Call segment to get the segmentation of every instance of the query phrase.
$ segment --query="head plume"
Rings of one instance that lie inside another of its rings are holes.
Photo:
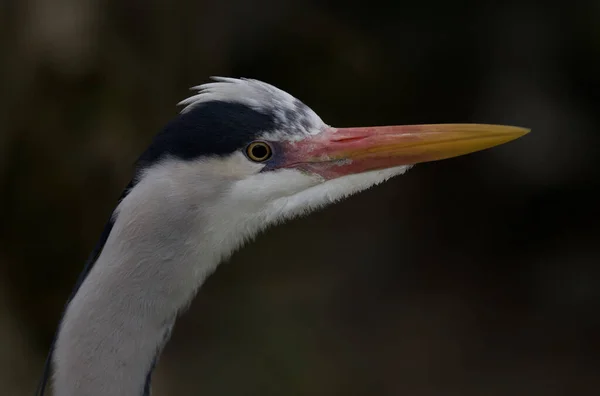
[[[199,105],[215,101],[241,104],[249,107],[258,112],[272,116],[278,129],[274,131],[264,131],[276,134],[281,138],[297,138],[303,134],[315,134],[325,125],[321,119],[313,110],[298,99],[286,92],[276,87],[261,81],[253,79],[240,78],[212,77],[212,82],[190,88],[198,93],[180,102],[179,105],[184,106],[181,114],[185,114],[195,109]]]

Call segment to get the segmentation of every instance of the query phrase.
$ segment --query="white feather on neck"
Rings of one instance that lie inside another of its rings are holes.
[[[239,152],[228,157],[186,162],[168,159],[148,169],[117,208],[114,226],[100,256],[68,308],[60,328],[54,355],[55,368],[54,387],[57,396],[124,396],[141,395],[146,377],[155,356],[159,353],[174,318],[191,300],[208,275],[246,241],[268,226],[307,213],[405,172],[408,166],[350,176],[324,182],[317,176],[310,176],[294,169],[260,173],[261,165],[251,163]]]

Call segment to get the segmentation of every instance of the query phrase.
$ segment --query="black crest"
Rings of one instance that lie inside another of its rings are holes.
[[[165,157],[170,156],[184,160],[192,160],[204,156],[219,156],[229,154],[244,147],[264,133],[274,130],[278,124],[275,115],[266,111],[258,111],[245,104],[220,101],[213,101],[199,104],[175,118],[156,136],[148,148],[142,155],[137,163],[140,168],[150,166]]]

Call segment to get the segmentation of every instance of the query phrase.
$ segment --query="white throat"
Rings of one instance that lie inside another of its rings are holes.
[[[150,169],[124,199],[115,212],[115,223],[101,254],[66,311],[58,336],[54,356],[55,373],[54,386],[56,396],[140,396],[153,362],[166,342],[175,319],[179,312],[186,307],[208,275],[241,244],[267,226],[314,210],[404,172],[408,167],[402,167],[350,176],[326,182],[288,171],[273,172],[267,181],[262,173],[253,174],[242,180],[227,178],[231,161],[229,157],[228,166],[224,166],[221,174],[215,175],[220,159],[191,163],[167,161]],[[270,188],[293,177],[299,178],[294,185],[300,191]]]

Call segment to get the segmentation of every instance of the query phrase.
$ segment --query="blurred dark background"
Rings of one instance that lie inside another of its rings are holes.
[[[450,122],[504,123],[530,127],[533,133],[510,144],[464,157],[417,166],[406,175],[312,215],[267,232],[220,267],[201,290],[190,311],[182,317],[156,371],[155,395],[558,395],[593,394],[600,386],[600,177],[600,2],[570,1],[556,7],[547,2],[410,1],[225,0],[221,1],[111,0],[1,0],[0,11],[0,394],[32,395],[64,303],[87,256],[132,172],[134,161],[155,134],[178,110],[174,104],[189,95],[188,87],[206,82],[211,75],[255,77],[285,89],[312,107],[327,123],[339,126]]]

